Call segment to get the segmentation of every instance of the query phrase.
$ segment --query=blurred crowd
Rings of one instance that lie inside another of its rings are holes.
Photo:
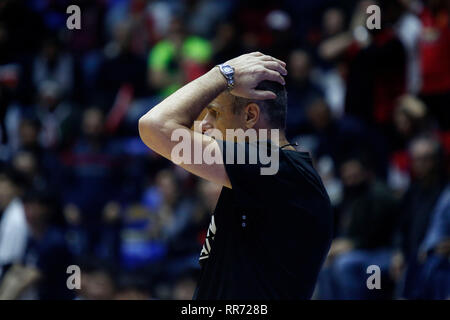
[[[242,53],[260,51],[287,61],[288,116],[287,138],[312,154],[335,211],[335,237],[318,282],[315,299],[443,299],[450,298],[450,189],[449,181],[450,131],[450,2],[445,0],[338,1],[334,0],[297,1],[141,0],[3,0],[0,5],[0,299],[191,299],[199,272],[198,258],[209,221],[221,188],[191,175],[144,147],[136,131],[139,117],[175,90],[216,65]],[[66,7],[75,3],[81,7],[81,30],[66,29]],[[72,291],[66,289],[67,266],[78,265],[82,271],[81,289]],[[376,3],[381,9],[381,29],[366,29],[367,7]],[[377,265],[381,273],[381,290],[367,290],[368,265]]]

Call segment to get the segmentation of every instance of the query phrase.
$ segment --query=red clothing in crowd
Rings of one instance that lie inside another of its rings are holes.
[[[420,41],[421,69],[423,82],[422,87],[422,94],[429,94],[450,92],[450,37],[449,12],[441,11],[434,15],[428,8],[425,8],[420,16],[421,21],[423,25],[423,29]]]

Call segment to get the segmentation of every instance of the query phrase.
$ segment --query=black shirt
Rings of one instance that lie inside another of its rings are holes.
[[[262,162],[259,156],[256,164],[248,164],[250,144],[230,143],[218,142],[222,149],[225,167],[233,189],[223,188],[209,227],[207,238],[200,256],[202,268],[201,276],[193,299],[311,299],[317,277],[331,242],[332,232],[332,215],[330,201],[319,176],[313,167],[309,153],[287,150],[275,149],[279,155],[279,171],[273,175],[261,175]],[[226,150],[234,148],[234,164],[226,164]],[[245,149],[246,164],[237,164],[238,151]]]

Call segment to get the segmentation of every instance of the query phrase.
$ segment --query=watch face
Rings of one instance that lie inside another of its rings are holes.
[[[233,71],[232,67],[231,67],[227,65],[225,67],[224,65],[222,69],[225,74],[229,75],[233,74],[234,71]]]

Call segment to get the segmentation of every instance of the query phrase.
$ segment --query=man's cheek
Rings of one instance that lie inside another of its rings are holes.
[[[223,134],[221,135],[224,135],[226,126],[224,124],[221,120],[216,120],[215,125],[214,123],[214,128],[218,130]]]

